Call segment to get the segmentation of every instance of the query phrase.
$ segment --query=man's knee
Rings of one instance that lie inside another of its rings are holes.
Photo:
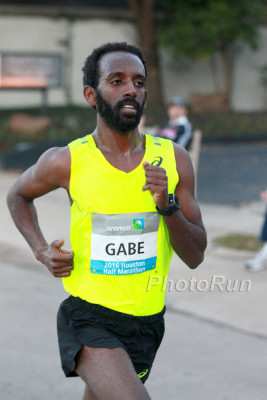
[[[144,386],[138,377],[134,369],[134,367],[129,356],[125,350],[121,348],[107,349],[109,348],[92,348],[84,346],[80,352],[76,368],[76,372],[85,382],[88,387],[84,400],[90,400],[90,389],[96,398],[108,400],[151,400]]]

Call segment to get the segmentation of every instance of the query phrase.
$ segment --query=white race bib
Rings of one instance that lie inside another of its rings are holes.
[[[159,215],[155,212],[150,212],[146,213],[116,214],[102,214],[92,213],[91,257],[91,272],[96,274],[115,275],[126,275],[146,272],[155,268],[157,257],[157,238],[159,223]]]

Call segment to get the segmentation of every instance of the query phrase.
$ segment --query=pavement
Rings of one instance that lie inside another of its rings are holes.
[[[230,199],[221,203],[216,200],[218,196],[213,200],[214,186],[208,178],[211,188],[208,196],[211,202],[203,201],[205,191],[198,190],[201,211],[208,236],[208,245],[204,262],[195,270],[188,269],[176,255],[172,258],[166,296],[166,333],[146,386],[153,400],[171,399],[176,400],[265,400],[267,396],[267,321],[266,314],[267,292],[267,270],[256,273],[249,273],[244,268],[245,259],[253,256],[253,252],[222,248],[214,243],[214,238],[232,232],[258,234],[266,207],[258,198],[258,190],[262,183],[258,181],[257,193],[250,199],[237,203]],[[60,280],[53,278],[44,267],[35,260],[26,243],[14,226],[9,216],[5,202],[6,193],[19,174],[15,172],[0,172],[0,253],[1,257],[0,266],[0,399],[5,400],[45,400],[49,399],[66,400],[82,399],[83,384],[79,378],[66,379],[61,370],[56,337],[56,315],[59,303],[66,297]],[[41,227],[48,241],[64,237],[68,249],[69,211],[68,200],[63,190],[58,190],[36,201]],[[206,191],[209,184],[204,182],[199,170],[199,185],[202,181]]]
[[[203,145],[200,153],[200,159],[198,177],[198,197],[201,202],[216,204],[226,204],[237,205],[241,203],[252,201],[258,198],[259,191],[267,187],[267,141],[264,142],[238,143],[226,143]]]

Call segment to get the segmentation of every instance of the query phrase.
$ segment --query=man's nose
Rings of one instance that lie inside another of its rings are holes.
[[[136,97],[136,88],[134,84],[135,83],[130,80],[128,81],[127,81],[124,92],[124,96],[135,97]]]

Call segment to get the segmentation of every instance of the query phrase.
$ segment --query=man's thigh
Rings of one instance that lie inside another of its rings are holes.
[[[107,349],[109,348],[93,348],[85,346],[84,345],[79,355],[75,371],[85,382],[89,391],[91,391],[97,399],[102,400],[151,400],[144,386],[138,377],[135,371],[132,363],[126,351],[121,348]]]

